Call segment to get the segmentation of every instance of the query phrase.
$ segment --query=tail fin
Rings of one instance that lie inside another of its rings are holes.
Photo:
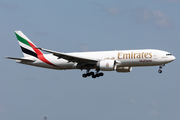
[[[42,55],[43,54],[40,50],[36,48],[35,44],[34,44],[20,31],[15,31],[16,36],[18,40],[20,46],[22,50],[24,57],[28,57],[32,56],[38,58],[38,55]]]

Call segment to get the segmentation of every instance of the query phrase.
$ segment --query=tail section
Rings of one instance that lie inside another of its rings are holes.
[[[15,33],[21,48],[25,58],[22,59],[10,57],[6,57],[9,59],[14,59],[24,61],[29,61],[29,60],[27,57],[32,57],[32,56],[40,60],[45,63],[50,65],[53,66],[57,67],[57,66],[53,64],[45,58],[43,53],[34,45],[36,44],[34,44],[20,31],[15,31]],[[32,62],[34,60],[30,60]]]
[[[34,45],[21,31],[15,31],[16,36],[18,40],[20,46],[22,50],[24,57],[28,57],[32,56],[38,58],[38,54],[42,54],[42,52],[40,50],[36,49],[35,43]]]

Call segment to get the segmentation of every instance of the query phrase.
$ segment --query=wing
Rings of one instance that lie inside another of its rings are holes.
[[[55,56],[59,57],[57,58],[62,58],[68,60],[68,62],[76,62],[80,64],[96,64],[99,60],[98,59],[83,57],[84,56],[80,56],[69,54],[63,53],[54,51],[41,48],[36,48],[46,52],[51,53]]]

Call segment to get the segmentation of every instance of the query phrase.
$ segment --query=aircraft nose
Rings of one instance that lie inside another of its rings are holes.
[[[176,59],[175,56],[172,56],[172,61],[174,61]]]

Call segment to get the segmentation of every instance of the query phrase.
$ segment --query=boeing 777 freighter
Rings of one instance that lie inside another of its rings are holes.
[[[159,66],[159,68],[158,72],[162,74],[162,67],[166,64],[171,62],[175,60],[174,56],[168,52],[160,50],[152,49],[129,50],[104,51],[92,52],[84,52],[68,53],[64,53],[50,50],[37,47],[20,31],[15,31],[15,33],[21,48],[24,55],[24,57],[20,58],[11,57],[7,57],[8,59],[12,59],[16,60],[17,63],[19,63],[40,67],[54,69],[60,70],[73,69],[88,70],[82,76],[85,78],[89,76],[93,78],[99,77],[104,75],[101,71],[114,71],[114,70],[118,72],[130,72],[132,69],[132,67],[145,66]],[[44,54],[40,51],[44,51],[49,53],[51,54]],[[96,72],[89,71],[94,68]]]

